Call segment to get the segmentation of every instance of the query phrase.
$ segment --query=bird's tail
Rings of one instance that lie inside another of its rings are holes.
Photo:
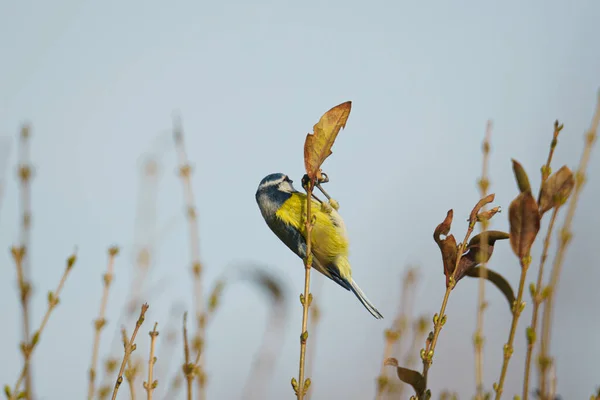
[[[383,316],[375,307],[369,300],[356,283],[351,277],[349,282],[351,290],[367,310],[377,319],[383,319]]]

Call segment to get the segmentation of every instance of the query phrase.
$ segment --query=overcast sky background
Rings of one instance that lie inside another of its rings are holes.
[[[38,326],[45,310],[47,291],[56,287],[67,257],[77,245],[79,259],[33,358],[36,391],[40,399],[73,399],[85,396],[93,333],[92,322],[98,311],[108,246],[121,245],[107,313],[109,324],[102,337],[102,355],[110,349],[121,307],[127,297],[132,276],[134,227],[142,157],[149,152],[159,155],[158,227],[166,227],[158,242],[150,281],[163,289],[154,291],[136,355],[147,357],[147,333],[155,320],[166,333],[168,323],[180,325],[181,310],[192,307],[187,228],[176,156],[168,132],[174,111],[182,116],[189,158],[195,167],[192,183],[197,199],[206,291],[231,262],[250,261],[265,264],[286,280],[290,302],[277,369],[268,388],[269,399],[293,398],[289,381],[297,372],[301,309],[297,297],[303,286],[303,264],[267,229],[253,197],[259,181],[270,172],[284,172],[300,183],[304,137],[325,110],[352,99],[352,113],[324,167],[332,181],[327,188],[339,202],[349,231],[354,278],[386,318],[374,320],[353,296],[327,280],[319,292],[323,318],[316,335],[317,357],[313,373],[314,399],[367,399],[373,396],[383,350],[383,334],[397,311],[401,273],[409,263],[422,265],[416,312],[430,316],[437,312],[444,292],[441,257],[431,234],[450,208],[455,210],[454,234],[463,237],[468,213],[479,197],[475,184],[481,170],[481,143],[488,118],[494,121],[490,171],[495,203],[506,209],[517,192],[509,162],[513,156],[528,170],[533,187],[539,187],[539,168],[546,158],[555,118],[565,123],[553,165],[577,166],[600,86],[600,55],[598,48],[600,5],[597,1],[414,2],[396,1],[233,1],[211,2],[173,1],[0,1],[0,157],[12,142],[8,160],[0,160],[0,173],[6,182],[0,212],[0,313],[0,382],[13,385],[18,373],[21,326],[13,265],[8,249],[19,240],[19,196],[15,177],[17,134],[22,121],[32,121],[32,159],[36,169],[32,187],[33,223],[31,256],[35,290],[32,324]],[[600,191],[600,149],[596,149],[574,224],[574,240],[567,254],[558,296],[552,351],[557,358],[558,389],[565,399],[587,398],[600,383],[597,305],[600,301],[596,199]],[[251,287],[237,284],[228,289],[207,337],[208,399],[238,399],[269,314],[263,295]],[[452,295],[430,376],[433,393],[447,387],[467,399],[474,392],[473,338],[478,281],[465,279]],[[510,318],[504,297],[489,286],[486,317],[485,382],[488,389],[498,379]],[[531,310],[529,295],[527,308],[520,321],[504,397],[521,393],[525,336]],[[497,244],[491,266],[517,286],[520,269],[508,243]],[[183,352],[179,344],[171,360],[171,374],[157,377],[163,390],[182,361]],[[535,246],[529,281],[535,280],[541,247]],[[493,229],[508,230],[507,212],[494,218]],[[182,304],[177,314],[170,317],[173,304]]]

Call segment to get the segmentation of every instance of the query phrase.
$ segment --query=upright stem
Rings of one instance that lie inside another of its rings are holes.
[[[89,374],[88,400],[94,399],[95,389],[96,368],[97,366],[99,352],[101,331],[106,325],[105,313],[107,305],[110,286],[113,278],[114,261],[115,257],[118,253],[118,247],[111,247],[109,250],[109,257],[107,271],[103,276],[103,292],[99,314],[98,318],[94,322],[94,338],[92,354],[92,359]]]
[[[128,361],[132,353],[135,349],[135,339],[140,328],[144,321],[146,312],[149,307],[147,303],[144,303],[141,307],[140,315],[137,321],[134,329],[130,339],[125,343],[124,356],[121,364],[116,382],[113,391],[112,396],[112,400],[116,400],[116,399],[120,385],[122,384],[124,371]]]
[[[147,392],[147,400],[152,400],[154,390],[157,386],[158,382],[153,379],[154,366],[156,362],[155,352],[155,348],[156,338],[159,333],[157,330],[157,321],[154,325],[153,331],[149,332],[149,335],[151,339],[150,350],[148,365],[148,380],[144,384],[145,388]]]
[[[18,276],[23,323],[23,343],[29,343],[30,339],[30,318],[29,305],[31,297],[30,266],[31,242],[31,182],[33,173],[33,169],[30,163],[30,148],[29,144],[30,130],[28,125],[23,125],[20,134],[19,159],[18,174],[19,178],[21,202],[20,200],[22,218],[21,225],[20,244],[24,251]],[[31,372],[31,359],[24,355],[25,373],[25,399],[28,400],[32,398],[33,394],[33,388]]]
[[[482,262],[480,266],[481,272],[479,279],[478,293],[477,320],[476,329],[473,340],[475,349],[475,364],[476,386],[476,400],[483,400],[484,396],[483,371],[483,349],[484,339],[483,335],[484,315],[484,311],[486,307],[485,294],[485,282],[487,278],[487,262]],[[480,195],[482,198],[487,196],[489,187],[488,170],[490,147],[491,125],[491,121],[488,120],[485,138],[482,147],[483,156],[482,167],[482,174],[479,183]],[[488,243],[486,231],[490,222],[486,219],[481,222],[481,254],[488,254]]]
[[[499,383],[493,385],[496,392],[495,400],[499,400],[502,395],[504,383],[510,359],[513,352],[513,344],[519,317],[524,307],[524,303],[522,301],[523,289],[524,289],[527,271],[531,262],[531,257],[528,255],[521,260],[521,273],[517,297],[512,309],[513,315],[508,341],[504,347],[504,358]]]
[[[547,259],[548,251],[556,218],[560,207],[554,207],[546,236],[544,240],[543,248],[537,280],[536,289],[533,295],[533,307],[531,324],[527,332],[527,341],[528,341],[526,357],[523,391],[523,400],[527,400],[529,395],[529,385],[533,347],[534,347],[536,340],[536,332],[538,320],[538,316],[539,308],[543,300],[542,293],[542,283],[545,263]]]
[[[310,380],[304,381],[305,367],[306,346],[308,335],[307,329],[310,304],[312,300],[312,296],[310,293],[310,272],[312,265],[312,257],[311,234],[313,227],[311,209],[312,201],[313,181],[309,181],[306,187],[307,194],[306,201],[306,219],[305,223],[306,233],[306,247],[305,270],[305,278],[304,293],[301,297],[301,301],[303,309],[302,332],[300,336],[300,344],[299,379],[295,388],[298,400],[302,400],[310,384]]]
[[[441,329],[443,325],[442,320],[445,319],[445,310],[448,302],[449,296],[454,286],[448,286],[446,290],[438,316],[438,320],[434,323],[434,327],[433,336],[431,342],[426,346],[425,351],[423,363],[423,376],[427,383],[427,378],[429,369],[431,365],[434,352]],[[422,399],[423,393],[419,394],[419,399]]]
[[[192,264],[192,275],[193,275],[196,318],[196,322],[197,330],[192,342],[193,350],[199,352],[200,358],[198,363],[196,376],[199,390],[199,399],[205,399],[205,373],[204,358],[202,352],[204,346],[206,321],[206,315],[203,297],[202,276],[202,265],[200,259],[199,236],[199,226],[194,194],[191,181],[192,168],[189,163],[185,147],[182,127],[178,117],[174,122],[174,139],[179,161],[180,173],[183,182],[189,233],[190,247],[190,253]]]
[[[449,281],[442,303],[439,314],[434,316],[434,330],[432,334],[431,340],[427,339],[427,344],[421,355],[423,362],[423,376],[425,381],[425,385],[424,389],[421,393],[417,393],[418,400],[424,399],[425,394],[427,391],[427,378],[429,369],[432,363],[434,353],[438,338],[442,328],[446,320],[445,310],[447,306],[448,300],[451,292],[455,286],[455,275],[458,269],[459,264],[470,237],[474,229],[475,223],[475,219],[471,219],[464,240],[458,247],[457,252],[457,256],[454,269]]]
[[[567,247],[572,235],[570,231],[575,212],[582,189],[585,182],[585,176],[591,153],[594,144],[597,138],[597,131],[600,124],[600,90],[599,92],[595,112],[589,129],[585,136],[585,145],[575,177],[576,182],[574,190],[569,203],[565,220],[560,236],[558,249],[554,261],[552,270],[551,279],[548,289],[548,296],[544,304],[544,309],[542,323],[542,335],[540,361],[540,366],[542,367],[540,387],[542,400],[548,399],[548,384],[546,375],[548,368],[552,362],[549,355],[551,319],[552,315],[552,307]]]

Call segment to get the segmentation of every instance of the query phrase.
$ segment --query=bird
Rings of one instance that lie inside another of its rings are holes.
[[[311,214],[316,218],[311,234],[311,252],[313,256],[313,268],[345,289],[352,292],[376,320],[384,317],[369,300],[353,279],[351,265],[348,259],[349,251],[349,241],[344,221],[336,209],[324,207],[316,199],[312,199]],[[264,220],[273,233],[293,252],[304,260],[307,250],[305,233],[306,207],[306,194],[298,191],[293,187],[293,182],[288,175],[281,173],[272,173],[263,178],[259,184],[255,197]]]

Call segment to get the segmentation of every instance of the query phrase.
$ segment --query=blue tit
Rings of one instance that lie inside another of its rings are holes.
[[[348,252],[349,244],[344,222],[338,212],[330,207],[326,207],[312,198],[311,214],[316,218],[311,234],[311,251],[313,255],[313,267],[318,271],[347,290],[352,291],[368,311],[377,319],[383,318],[380,312],[375,308],[352,278],[351,266],[348,260]],[[285,245],[301,258],[306,258],[306,230],[305,226],[306,214],[306,194],[295,190],[288,176],[281,173],[275,173],[267,176],[260,182],[255,196],[262,215],[268,226]]]

